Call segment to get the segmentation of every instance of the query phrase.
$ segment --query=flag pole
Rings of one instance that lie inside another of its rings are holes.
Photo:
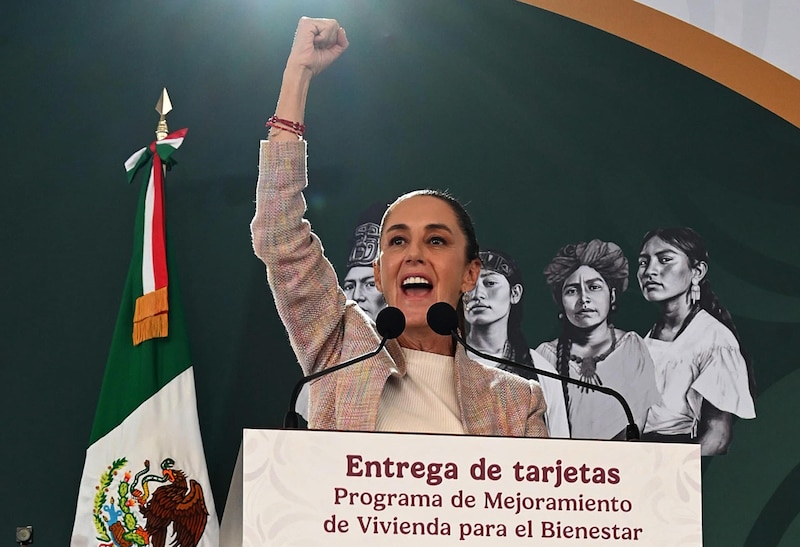
[[[152,167],[145,205],[145,224],[142,277],[143,281],[143,294],[137,298],[132,336],[136,345],[150,339],[168,336],[169,329],[168,312],[168,273],[166,251],[164,196],[164,181],[166,172],[170,164],[169,156],[182,141],[186,130],[180,130],[170,135],[165,117],[173,108],[167,91],[164,87],[155,108],[160,116],[155,132],[157,140],[149,146]]]
[[[169,132],[165,117],[173,108],[165,87],[155,107],[160,116],[153,141],[133,154],[124,164],[128,182],[142,182],[134,229],[132,255],[85,460],[70,547],[92,547],[164,545],[170,534],[172,543],[188,547],[219,547],[217,518],[199,426],[193,368],[176,279],[168,280],[165,210],[165,170],[175,163],[171,156],[183,143],[187,129]],[[156,466],[155,473],[150,475],[151,463]]]
[[[164,87],[155,108],[156,111],[161,115],[155,132],[157,140],[163,140],[169,133],[166,120],[166,116],[172,109],[171,102],[166,87]]]

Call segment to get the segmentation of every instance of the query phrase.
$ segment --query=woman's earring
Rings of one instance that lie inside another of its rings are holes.
[[[611,312],[616,312],[617,308],[617,307],[616,303],[612,303],[610,309]]]
[[[558,315],[558,319],[561,320],[563,320],[565,316],[563,312],[560,312]]]
[[[699,281],[696,279],[692,279],[691,283],[691,287],[690,298],[692,304],[699,302],[701,297],[701,290],[699,286]]]

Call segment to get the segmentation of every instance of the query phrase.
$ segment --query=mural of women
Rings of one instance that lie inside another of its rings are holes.
[[[658,402],[659,398],[653,362],[642,339],[634,332],[626,332],[616,328],[609,321],[609,315],[616,307],[617,296],[628,287],[628,262],[617,244],[596,240],[567,245],[560,249],[544,272],[547,283],[560,310],[561,332],[557,339],[540,345],[536,350],[557,368],[559,374],[617,390],[629,402],[637,426],[642,430],[650,406]],[[597,439],[624,438],[627,419],[619,402],[606,394],[563,383],[572,438]]]
[[[735,327],[729,313],[718,301],[707,278],[709,265],[706,245],[701,236],[689,228],[656,228],[644,236],[638,260],[637,278],[644,298],[660,307],[661,315],[644,339],[656,365],[657,382],[663,399],[651,409],[644,431],[644,438],[651,440],[685,442],[700,442],[702,455],[725,454],[731,442],[733,414],[742,418],[755,418],[752,371],[740,348]]]
[[[468,344],[487,354],[553,372],[554,368],[548,361],[529,347],[522,330],[524,285],[521,271],[513,259],[507,254],[497,250],[486,250],[479,253],[482,263],[481,273],[476,288],[463,296]],[[538,380],[542,388],[547,405],[545,419],[551,437],[569,437],[569,433],[564,396],[560,381],[542,376],[538,378],[535,372],[524,367],[509,367],[499,364],[500,368],[527,378]],[[498,365],[469,352],[470,358],[490,366]]]

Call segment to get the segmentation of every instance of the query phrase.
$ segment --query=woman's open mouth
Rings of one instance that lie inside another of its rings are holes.
[[[425,296],[431,292],[433,288],[432,283],[426,278],[419,276],[409,276],[402,281],[401,286],[401,290],[406,296],[417,297]]]

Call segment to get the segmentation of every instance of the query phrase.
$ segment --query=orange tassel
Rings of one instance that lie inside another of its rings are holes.
[[[137,345],[147,340],[166,337],[168,336],[168,319],[167,314],[163,313],[153,317],[146,318],[134,324],[133,329],[133,344]]]
[[[168,333],[168,305],[167,286],[154,291],[137,298],[135,308],[133,330],[133,344],[137,345],[147,340],[162,337],[167,337]]]

